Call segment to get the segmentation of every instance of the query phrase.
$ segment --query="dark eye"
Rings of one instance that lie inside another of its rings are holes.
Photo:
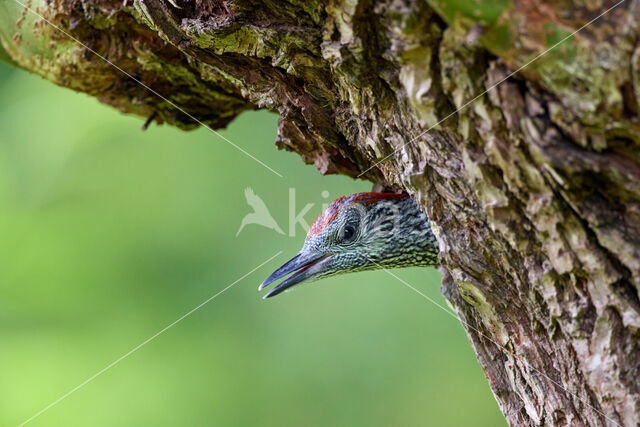
[[[342,233],[342,240],[344,241],[348,241],[352,240],[355,236],[356,232],[355,228],[351,225],[346,225],[343,230]]]

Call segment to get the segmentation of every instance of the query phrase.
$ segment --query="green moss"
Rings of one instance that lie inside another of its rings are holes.
[[[503,13],[514,4],[511,0],[428,0],[429,4],[451,25],[456,19],[465,18],[475,22],[490,26],[496,24]]]
[[[495,52],[502,52],[507,51],[513,46],[514,38],[509,24],[506,23],[497,25],[491,29],[483,33],[481,40],[484,45],[489,49]]]
[[[38,55],[47,60],[52,60],[55,56],[58,45],[57,43],[53,44],[48,43],[48,38],[42,37],[42,32],[50,31],[50,27],[48,28],[42,25],[42,20],[32,13],[28,12],[24,13],[24,19],[20,18],[23,13],[23,8],[17,3],[13,1],[0,2],[0,41],[6,53],[17,63],[26,68],[28,64],[24,63],[25,59]],[[33,1],[32,9],[39,8],[44,1]]]
[[[559,27],[553,23],[545,23],[543,27],[546,35],[545,40],[546,49],[554,48],[548,53],[557,59],[570,63],[574,62],[576,58],[576,46],[575,48],[576,41],[572,33]]]
[[[489,303],[481,290],[472,283],[460,280],[456,280],[460,293],[461,297],[479,313],[479,317],[492,332],[495,336],[500,338],[499,342],[502,344],[507,343],[509,336],[499,318],[496,314],[494,307]]]
[[[514,32],[510,25],[514,25],[509,15],[513,8],[513,0],[499,0],[495,1],[481,0],[455,0],[451,1],[441,0],[428,0],[429,4],[444,18],[451,28],[455,28],[466,36],[473,26],[482,25],[481,41],[487,48],[495,53],[500,54],[507,52],[514,47]]]

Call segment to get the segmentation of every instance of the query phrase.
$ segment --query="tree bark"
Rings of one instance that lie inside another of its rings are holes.
[[[457,311],[506,419],[513,425],[640,425],[640,119],[640,53],[639,36],[640,0],[544,2],[537,0],[425,0],[286,0],[19,0],[42,16],[36,16],[14,0],[0,2],[0,56],[57,84],[93,95],[120,110],[188,129],[198,126],[196,119],[214,128],[223,127],[242,111],[265,108],[280,114],[277,147],[296,152],[323,172],[362,177],[387,188],[410,193],[429,215],[441,249],[442,291]],[[144,87],[91,52],[96,52],[149,88]],[[614,5],[613,9],[572,36],[574,32]],[[68,34],[54,30],[48,20]]]

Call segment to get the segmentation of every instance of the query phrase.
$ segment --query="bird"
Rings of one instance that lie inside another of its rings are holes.
[[[249,224],[257,224],[274,230],[280,234],[285,234],[271,215],[263,200],[255,194],[251,187],[247,187],[244,192],[247,203],[253,208],[254,212],[248,214],[242,219],[240,227],[236,234],[236,238],[244,227]]]
[[[279,279],[290,276],[271,289],[263,298],[270,298],[303,282],[309,282],[335,275],[368,270],[415,266],[432,266],[438,264],[438,244],[427,217],[409,195],[392,193],[363,192],[340,197],[324,209],[309,229],[302,248],[296,255],[275,271],[258,287],[260,291]]]

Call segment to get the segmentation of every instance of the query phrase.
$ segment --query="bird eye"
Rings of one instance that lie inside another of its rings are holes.
[[[355,237],[356,231],[354,227],[350,225],[346,225],[343,230],[342,233],[342,240],[345,241],[349,241],[353,239]]]

